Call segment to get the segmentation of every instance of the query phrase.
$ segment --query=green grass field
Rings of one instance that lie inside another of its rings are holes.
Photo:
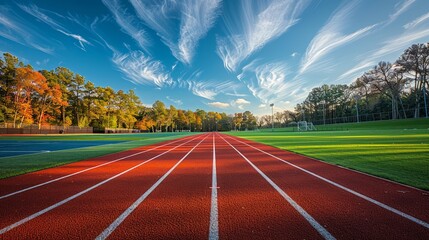
[[[114,153],[142,146],[186,136],[193,133],[148,133],[146,134],[92,134],[56,135],[14,136],[0,136],[0,144],[4,141],[12,140],[17,141],[104,141],[124,141],[118,143],[95,146],[70,149],[39,153],[5,157],[0,157],[0,179],[48,168],[62,165],[73,162]]]
[[[269,129],[252,132],[231,132],[230,134],[259,142],[322,160],[327,162],[346,167],[381,177],[429,191],[429,119],[411,119],[409,120],[399,120],[329,125],[315,127],[319,128],[324,127],[325,131],[307,132],[293,132],[289,129],[277,129],[273,132]],[[344,131],[327,131],[329,129],[348,129]]]

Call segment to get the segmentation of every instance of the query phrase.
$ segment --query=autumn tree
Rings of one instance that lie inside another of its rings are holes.
[[[235,113],[234,116],[233,121],[234,125],[234,129],[237,130],[238,127],[238,130],[241,130],[241,126],[243,122],[243,113]]]
[[[13,117],[13,127],[16,127],[18,121],[18,127],[22,126],[23,122],[32,123],[33,121],[33,109],[31,103],[32,97],[34,94],[43,95],[48,88],[47,84],[46,79],[43,75],[35,71],[29,67],[22,67],[16,69],[15,85],[12,86],[14,112]]]
[[[40,130],[46,113],[49,110],[52,114],[62,106],[66,106],[68,104],[62,100],[62,92],[59,84],[54,82],[48,82],[42,83],[40,87],[40,91],[35,91],[33,98],[34,103],[34,110],[38,112],[38,117],[37,121],[38,123],[38,127]]]

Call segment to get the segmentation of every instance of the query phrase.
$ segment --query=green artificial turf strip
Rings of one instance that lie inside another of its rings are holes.
[[[295,132],[231,132],[230,134],[266,144],[305,155],[331,163],[360,171],[419,188],[429,190],[429,128],[428,119],[421,121],[408,120],[410,124],[407,124],[407,120],[395,121],[383,121],[383,127],[375,122],[367,125],[368,130],[361,130],[357,128],[346,131]],[[392,129],[385,129],[388,125]]]
[[[319,125],[315,125],[315,128],[319,131],[338,131],[361,130],[388,130],[393,129],[404,130],[425,129],[429,129],[429,118],[421,118],[419,119],[409,119],[391,120],[375,121],[369,122],[351,123],[333,124]],[[270,132],[273,130],[276,132],[283,132],[285,131],[290,132],[297,131],[296,125],[291,127],[281,128],[273,128],[275,129],[267,128],[263,128],[259,131],[266,132]]]
[[[152,134],[114,134],[102,135],[98,134],[90,135],[70,135],[48,136],[8,137],[2,137],[0,140],[6,140],[8,139],[28,141],[28,140],[35,141],[59,141],[63,140],[70,141],[95,141],[108,140],[127,141],[118,143],[79,148],[70,149],[39,153],[5,157],[0,158],[0,179],[14,176],[39,170],[62,165],[82,160],[110,154],[160,142],[182,137],[192,134],[190,133],[164,133]]]

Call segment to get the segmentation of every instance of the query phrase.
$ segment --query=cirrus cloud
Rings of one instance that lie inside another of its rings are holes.
[[[236,16],[236,12],[231,15],[225,15],[224,21],[227,32],[227,36],[218,38],[217,43],[217,52],[223,62],[226,69],[232,72],[236,70],[242,62],[252,54],[262,48],[273,39],[277,38],[298,22],[298,17],[306,7],[309,2],[304,0],[299,1],[289,0],[290,1],[280,0],[272,0],[270,1],[259,1],[255,3],[251,1],[242,1],[238,19],[229,16]]]

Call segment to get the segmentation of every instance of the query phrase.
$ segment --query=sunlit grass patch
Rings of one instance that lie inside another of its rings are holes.
[[[423,189],[429,190],[429,129],[426,128],[429,126],[429,119],[400,120],[369,123],[365,126],[345,131],[297,132],[271,132],[267,131],[253,132],[231,132],[230,134],[242,137],[315,158],[328,162],[339,165]],[[408,130],[410,127],[418,130]]]

